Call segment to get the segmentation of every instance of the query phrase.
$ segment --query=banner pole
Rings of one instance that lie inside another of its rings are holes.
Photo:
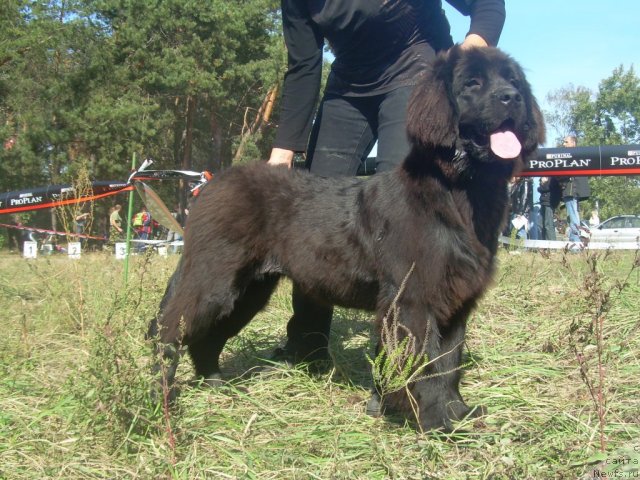
[[[133,207],[134,193],[133,188],[129,193],[129,199],[127,219],[127,225],[126,244],[124,264],[124,282],[126,286],[128,282],[128,273],[130,250],[130,246],[132,233],[132,229],[131,227],[132,223]],[[136,159],[136,155],[134,151],[132,158],[131,171],[135,171]]]

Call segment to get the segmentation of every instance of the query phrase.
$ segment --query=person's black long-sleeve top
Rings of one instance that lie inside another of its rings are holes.
[[[324,39],[326,38],[335,56],[327,86],[327,92],[348,96],[364,96],[382,94],[400,86],[414,84],[416,77],[439,50],[449,48],[452,44],[448,23],[439,0],[282,0],[283,31],[288,51],[288,70],[285,76],[279,126],[273,146],[298,151],[305,151],[320,87]],[[446,0],[462,13],[471,17],[469,34],[477,34],[491,45],[497,44],[505,18],[504,0]]]

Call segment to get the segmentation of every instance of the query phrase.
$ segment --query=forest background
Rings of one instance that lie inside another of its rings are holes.
[[[51,184],[72,183],[81,171],[87,171],[92,179],[122,181],[128,178],[132,155],[155,160],[154,168],[182,169],[217,172],[233,164],[267,158],[278,121],[280,89],[286,66],[286,52],[282,38],[278,0],[261,0],[190,2],[175,0],[151,3],[119,0],[55,1],[0,0],[0,143],[0,192]],[[597,91],[574,85],[547,94],[547,104],[553,106],[544,115],[556,132],[578,134],[580,145],[640,144],[640,81],[633,68],[621,66],[601,81]],[[637,177],[591,178],[592,198],[581,207],[588,211],[598,202],[602,220],[614,214],[640,214],[640,183]],[[171,186],[171,195],[184,203],[186,197]],[[174,198],[164,199],[173,208]]]

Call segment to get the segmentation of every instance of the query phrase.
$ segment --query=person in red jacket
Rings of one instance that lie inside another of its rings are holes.
[[[405,111],[413,88],[438,51],[447,49],[453,45],[449,25],[440,0],[282,0],[281,6],[284,36],[288,52],[288,69],[285,75],[279,124],[269,161],[270,165],[291,167],[295,152],[306,152],[306,164],[312,173],[328,177],[354,175],[377,141],[378,145],[376,171],[388,171],[398,166],[410,149],[406,134]],[[275,358],[292,361],[326,359],[332,308],[309,299],[294,284],[293,295],[293,316],[287,327],[288,340],[285,347],[276,351]],[[505,19],[505,0],[446,0],[464,15],[470,16],[470,29],[462,44],[463,48],[493,46],[497,44]],[[320,88],[325,39],[335,56],[320,106],[316,109]]]
[[[151,238],[153,229],[153,224],[151,215],[147,208],[143,205],[140,212],[136,213],[133,218],[133,226],[135,230],[139,240],[147,240]],[[145,243],[137,243],[137,251],[142,251],[146,249]]]

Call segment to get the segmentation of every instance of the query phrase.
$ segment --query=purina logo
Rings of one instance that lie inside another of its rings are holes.
[[[547,160],[530,160],[529,167],[533,169],[561,169],[584,168],[590,167],[592,159],[588,158],[584,159],[573,159],[570,155],[567,157],[559,157],[556,155],[569,155],[567,154],[551,154],[554,156],[547,155]]]
[[[547,159],[569,159],[573,158],[571,153],[549,153],[545,155]]]

